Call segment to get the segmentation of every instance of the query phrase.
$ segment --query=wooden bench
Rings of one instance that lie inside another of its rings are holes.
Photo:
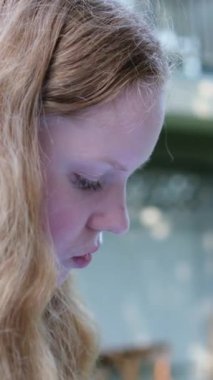
[[[163,344],[155,344],[145,347],[125,347],[118,349],[105,350],[101,354],[98,363],[97,380],[110,380],[111,374],[114,369],[118,373],[119,379],[124,380],[142,380],[141,370],[141,366],[143,362],[152,362],[152,376],[153,380],[171,380],[170,357],[171,350],[167,344]]]

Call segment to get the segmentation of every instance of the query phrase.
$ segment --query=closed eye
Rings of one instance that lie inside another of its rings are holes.
[[[101,185],[100,181],[93,181],[86,178],[76,173],[75,172],[72,179],[71,177],[71,181],[74,186],[79,189],[83,191],[98,191],[102,190],[102,183]]]

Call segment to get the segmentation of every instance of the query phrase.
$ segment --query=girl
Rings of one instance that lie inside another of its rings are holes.
[[[97,353],[96,335],[91,321],[75,293],[71,281],[70,270],[87,266],[101,243],[102,232],[109,231],[116,234],[126,232],[129,224],[125,200],[126,183],[130,175],[149,159],[160,133],[164,115],[164,86],[167,76],[167,62],[156,38],[147,24],[111,0],[0,0],[0,232],[0,374],[2,380],[79,380],[90,378]]]

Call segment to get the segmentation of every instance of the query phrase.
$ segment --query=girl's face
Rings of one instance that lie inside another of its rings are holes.
[[[102,232],[109,231],[118,234],[126,232],[130,226],[126,204],[126,186],[129,176],[149,159],[158,138],[162,126],[164,115],[164,95],[163,90],[153,90],[148,94],[133,88],[125,91],[110,102],[89,107],[71,116],[48,116],[42,120],[40,131],[40,142],[42,150],[42,162],[44,174],[44,201],[43,208],[45,229],[53,244],[59,268],[59,283],[63,282],[71,268],[83,268],[91,261],[92,254],[100,247]]]

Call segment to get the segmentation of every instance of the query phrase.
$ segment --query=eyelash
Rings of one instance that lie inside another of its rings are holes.
[[[83,177],[80,175],[75,173],[74,175],[74,179],[72,181],[73,184],[79,189],[83,191],[98,191],[102,190],[102,186],[100,182],[98,181],[93,181],[86,179],[88,178]]]

